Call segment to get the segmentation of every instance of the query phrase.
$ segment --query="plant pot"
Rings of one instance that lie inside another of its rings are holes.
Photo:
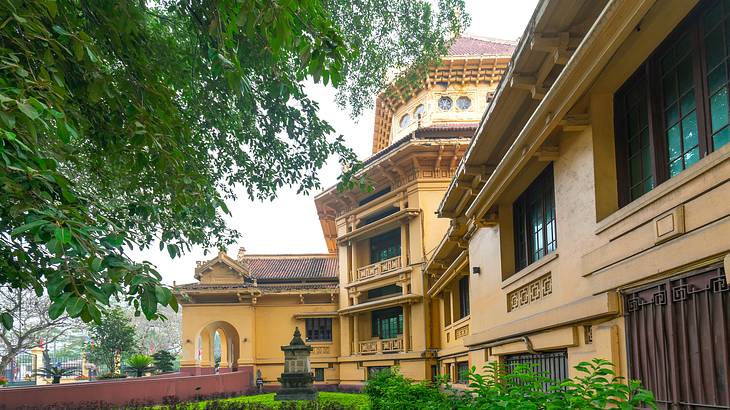
[[[60,384],[61,378],[60,376],[54,376],[52,379],[52,384]]]

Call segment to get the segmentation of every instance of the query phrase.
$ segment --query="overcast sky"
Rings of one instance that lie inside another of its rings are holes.
[[[232,214],[227,223],[243,234],[237,244],[228,249],[229,255],[234,256],[240,246],[244,246],[248,253],[318,253],[327,252],[313,200],[315,193],[309,196],[297,195],[295,190],[283,189],[276,200],[269,202],[251,202],[243,199],[227,204]],[[472,18],[472,23],[466,34],[511,40],[517,40],[522,34],[538,0],[466,0],[468,11]],[[356,120],[351,120],[347,114],[339,110],[334,102],[334,92],[328,88],[313,85],[309,90],[310,96],[320,104],[320,115],[332,124],[338,134],[343,134],[350,147],[363,159],[371,153],[373,126],[373,110],[367,110]],[[205,256],[200,248],[180,258],[170,259],[167,254],[153,249],[143,252],[133,252],[132,256],[138,260],[147,260],[155,264],[167,283],[172,284],[175,280],[178,284],[194,282],[193,273],[196,260],[210,259],[212,254]],[[319,174],[325,188],[335,184],[339,170],[337,162],[333,159]]]

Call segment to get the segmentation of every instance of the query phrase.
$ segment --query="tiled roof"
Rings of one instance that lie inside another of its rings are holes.
[[[517,43],[512,41],[464,36],[460,36],[452,45],[448,52],[448,56],[464,56],[487,55],[512,55]]]
[[[336,256],[332,254],[301,254],[299,255],[246,255],[238,260],[248,265],[251,277],[256,279],[260,282],[270,280],[307,280],[338,279],[338,266]]]
[[[257,287],[252,284],[221,284],[215,283],[211,284],[195,283],[185,284],[174,286],[177,291],[191,290],[228,290],[257,289],[269,293],[283,292],[297,290],[326,290],[338,288],[338,284],[335,280],[330,282],[297,283],[259,284]]]

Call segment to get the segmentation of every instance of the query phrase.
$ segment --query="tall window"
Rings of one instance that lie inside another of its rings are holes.
[[[730,45],[730,5],[721,2],[705,0],[677,28],[614,96],[620,204],[625,205],[696,163],[699,159],[718,149],[730,141],[728,92]]]
[[[456,382],[459,384],[468,384],[469,380],[468,379],[468,375],[469,369],[468,362],[458,362],[456,366],[457,373],[456,376]]]
[[[332,341],[332,318],[307,318],[305,320],[307,341]]]
[[[370,263],[375,263],[401,255],[400,232],[400,228],[398,228],[374,237],[370,239]]]
[[[374,311],[372,313],[372,335],[381,339],[391,339],[397,337],[403,333],[403,313],[401,307],[396,307],[394,308],[385,309]]]
[[[557,245],[555,213],[553,170],[551,163],[533,182],[513,204],[516,270],[519,270],[536,261],[555,250]]]
[[[464,275],[459,281],[459,298],[460,314],[460,318],[464,318],[470,314],[469,299],[469,277]]]

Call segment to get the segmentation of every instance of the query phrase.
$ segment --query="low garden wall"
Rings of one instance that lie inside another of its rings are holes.
[[[75,383],[71,384],[10,388],[0,388],[0,409],[39,408],[55,405],[63,405],[71,408],[94,402],[120,406],[132,403],[160,403],[171,398],[182,401],[194,399],[198,397],[230,395],[251,392],[253,383],[253,371],[251,367],[244,367],[235,372],[197,376],[190,376],[177,373],[163,377],[148,377]]]

